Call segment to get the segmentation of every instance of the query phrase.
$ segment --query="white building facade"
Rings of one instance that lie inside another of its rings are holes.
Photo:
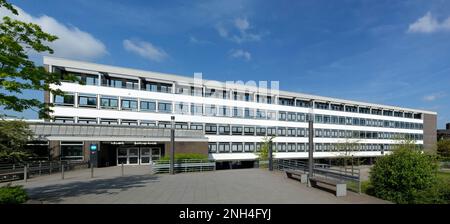
[[[419,148],[431,148],[436,138],[436,112],[359,102],[277,90],[278,85],[265,86],[243,85],[238,83],[220,82],[200,79],[196,76],[192,77],[173,75],[49,57],[44,57],[44,64],[49,71],[58,72],[63,76],[69,74],[77,75],[84,83],[62,82],[61,86],[51,86],[65,92],[66,96],[56,96],[46,93],[46,102],[53,103],[52,122],[67,123],[142,126],[151,126],[159,128],[170,128],[171,116],[175,116],[175,129],[198,130],[202,131],[207,139],[209,157],[217,161],[256,160],[263,138],[267,136],[275,136],[273,146],[275,158],[304,159],[308,157],[308,116],[314,113],[314,157],[319,158],[331,158],[341,156],[343,152],[338,143],[352,143],[358,146],[351,153],[357,157],[377,157],[389,152],[400,139],[413,139]]]

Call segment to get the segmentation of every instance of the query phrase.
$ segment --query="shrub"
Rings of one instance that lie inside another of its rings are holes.
[[[371,186],[370,193],[377,197],[397,203],[416,203],[420,202],[429,203],[436,203],[441,200],[439,198],[441,189],[438,185],[437,171],[438,167],[435,158],[408,147],[400,147],[391,154],[377,159],[377,160],[370,172],[370,178]]]
[[[0,204],[18,204],[26,202],[28,198],[28,196],[26,192],[23,188],[22,186],[17,186],[5,185],[7,186],[0,187]]]
[[[193,159],[200,160],[204,160],[208,159],[208,156],[203,154],[189,153],[175,153],[175,160]],[[170,155],[166,155],[159,160],[170,160]]]

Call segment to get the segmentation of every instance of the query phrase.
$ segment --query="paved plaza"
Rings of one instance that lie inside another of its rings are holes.
[[[353,203],[388,203],[382,200],[366,195],[349,192],[346,197],[335,197],[333,193],[314,188],[310,188],[296,180],[289,179],[281,172],[272,172],[262,169],[246,169],[224,170],[196,173],[184,173],[175,175],[161,174],[151,174],[149,166],[126,166],[125,175],[121,176],[121,167],[96,168],[94,178],[90,178],[90,170],[86,169],[67,172],[63,181],[60,174],[49,175],[32,178],[27,182],[17,181],[13,184],[23,184],[32,199],[27,203],[81,203],[118,204],[179,203],[248,203],[252,204],[256,203],[336,203],[340,204]]]

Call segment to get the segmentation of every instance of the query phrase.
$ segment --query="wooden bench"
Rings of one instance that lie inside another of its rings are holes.
[[[307,174],[304,172],[300,170],[288,169],[283,170],[285,171],[288,178],[292,178],[293,180],[293,175],[299,176],[300,178],[300,182],[303,183],[307,183]]]
[[[322,183],[328,185],[335,186],[336,188],[336,196],[338,197],[342,196],[346,196],[347,192],[347,188],[346,183],[338,180],[329,179],[320,177],[313,177],[309,178],[311,185],[311,186],[316,187],[317,187],[317,183]]]

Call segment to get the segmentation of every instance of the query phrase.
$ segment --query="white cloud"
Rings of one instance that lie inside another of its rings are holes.
[[[241,58],[247,61],[251,60],[251,53],[250,53],[247,51],[245,51],[241,49],[232,49],[229,53],[230,57],[235,58]]]
[[[409,25],[408,32],[415,33],[431,33],[441,31],[450,31],[450,17],[449,17],[445,20],[441,22],[438,21],[431,13],[432,12],[427,12],[424,16],[420,18],[415,22],[414,23]]]
[[[195,44],[211,44],[211,42],[206,40],[201,40],[197,38],[196,37],[191,35],[189,38],[189,42]]]
[[[221,23],[217,25],[215,27],[221,37],[225,38],[231,41],[235,42],[239,44],[245,42],[259,41],[262,39],[263,33],[255,33],[251,31],[252,28],[250,22],[245,18],[237,18],[233,21],[232,25],[229,25],[226,27]]]
[[[126,50],[130,52],[132,52],[142,57],[149,59],[153,61],[160,62],[167,58],[169,56],[168,55],[164,50],[154,46],[153,44],[148,42],[136,40],[129,40],[127,39],[123,41],[123,45]]]
[[[435,93],[427,95],[422,98],[424,101],[431,102],[437,100],[437,99],[445,96],[445,93],[439,92],[440,93]]]
[[[42,29],[44,31],[58,37],[58,39],[48,44],[54,51],[55,56],[79,59],[91,59],[100,57],[108,53],[107,52],[105,45],[99,40],[94,37],[90,34],[74,26],[68,26],[61,23],[55,19],[46,15],[43,15],[39,17],[35,17],[27,13],[20,8],[15,6],[18,11],[19,15],[15,15],[3,8],[0,8],[0,17],[8,16],[21,21],[34,23],[39,25]]]

